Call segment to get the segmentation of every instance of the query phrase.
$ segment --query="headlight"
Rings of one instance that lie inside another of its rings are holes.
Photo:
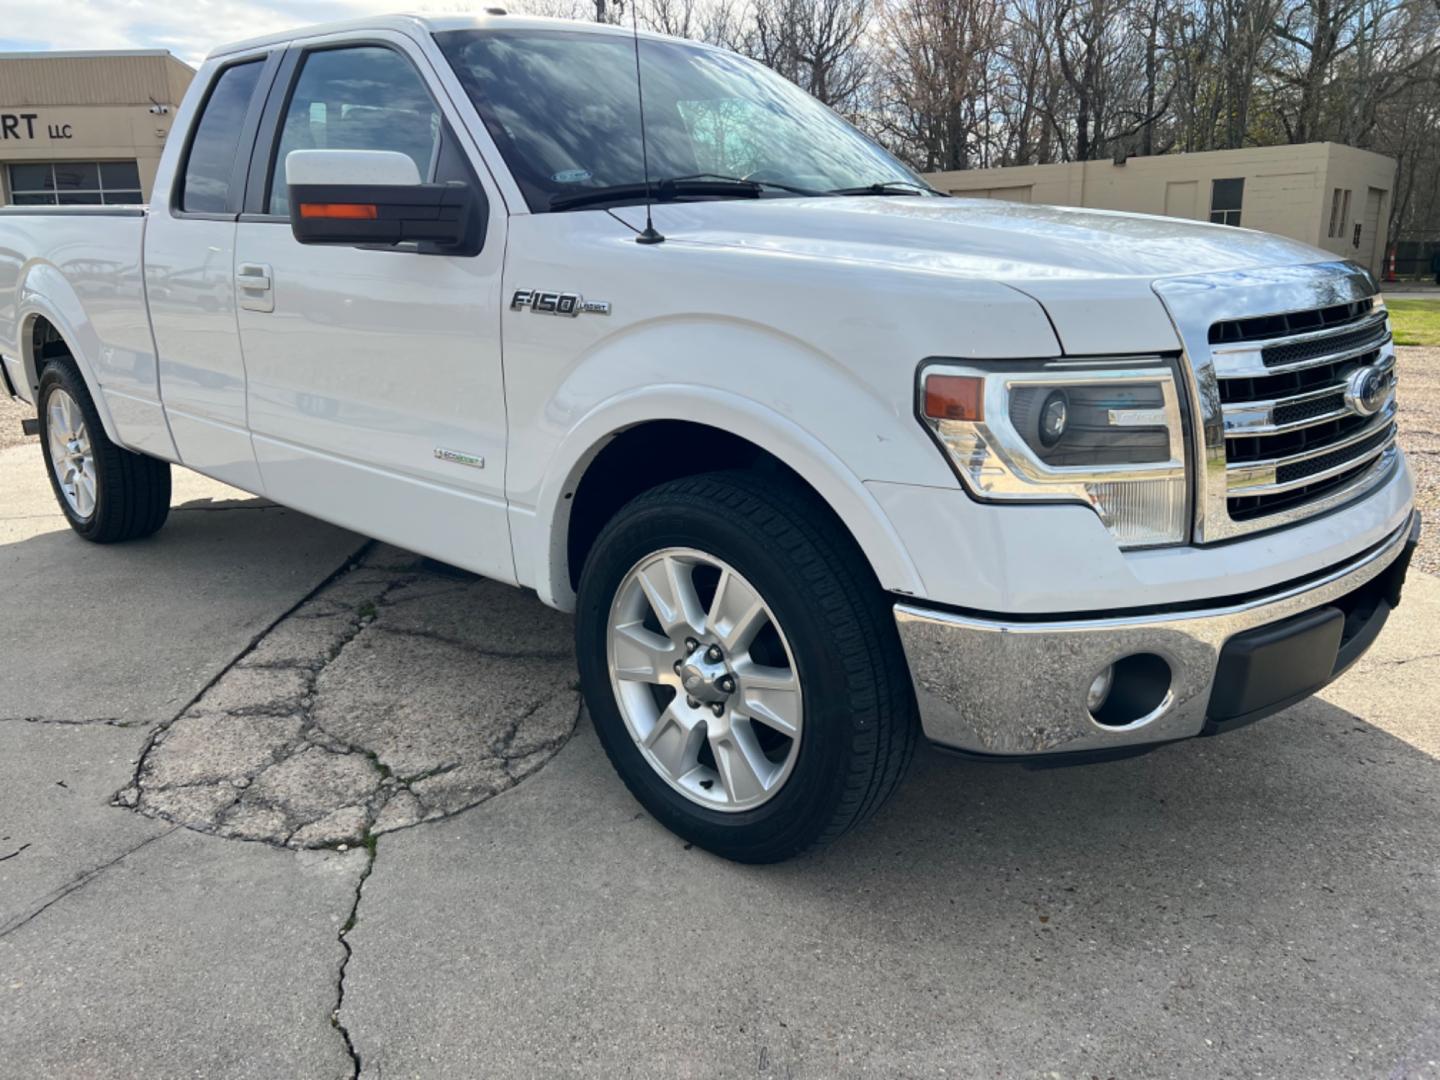
[[[1157,357],[1126,364],[1120,361],[1052,362],[1040,368],[995,364],[936,362],[921,371],[920,415],[947,453],[962,481],[976,498],[994,501],[1075,501],[1092,507],[1123,548],[1185,542],[1188,532],[1186,448],[1179,392],[1173,370]]]

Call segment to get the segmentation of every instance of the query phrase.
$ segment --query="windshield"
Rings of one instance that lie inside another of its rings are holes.
[[[464,30],[438,33],[437,40],[497,144],[533,212],[551,210],[590,190],[644,183],[633,39],[624,36],[567,30]],[[887,184],[922,185],[902,164],[799,88],[757,64],[733,54],[680,42],[640,39],[650,181],[696,176],[735,177],[819,193]],[[765,196],[788,194],[777,187],[765,189]],[[634,191],[614,201],[639,201]]]

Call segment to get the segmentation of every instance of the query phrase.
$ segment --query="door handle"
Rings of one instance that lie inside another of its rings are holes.
[[[271,267],[264,264],[241,263],[236,268],[236,284],[239,290],[239,306],[243,309],[261,312],[274,312],[274,302]]]

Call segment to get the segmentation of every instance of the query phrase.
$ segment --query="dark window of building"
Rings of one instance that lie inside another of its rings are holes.
[[[9,166],[9,183],[12,202],[16,205],[132,205],[142,202],[138,170],[136,162],[66,162],[14,164]]]
[[[442,117],[419,74],[404,56],[380,45],[314,51],[306,57],[284,115],[273,170],[268,212],[282,216],[290,213],[284,163],[289,152],[306,149],[383,150],[404,153],[414,161],[421,181],[430,179],[440,144]]]
[[[212,88],[194,132],[185,168],[180,204],[185,212],[224,213],[230,209],[230,192],[241,130],[264,63],[257,60],[235,65],[221,72]]]
[[[140,180],[136,162],[131,161],[99,162],[99,168],[102,187],[106,190],[140,190]]]
[[[1213,182],[1210,222],[1236,226],[1240,226],[1244,183],[1243,177],[1232,179],[1218,179]]]

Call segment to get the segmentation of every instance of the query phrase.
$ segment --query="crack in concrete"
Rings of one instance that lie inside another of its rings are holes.
[[[5,855],[0,855],[0,861],[5,861],[14,858],[30,847],[31,847],[31,843],[25,843],[15,850]]]
[[[376,548],[363,552],[279,619],[176,717],[150,736],[128,786],[116,794],[116,804],[209,834],[293,847],[331,847],[450,816],[506,790],[534,772],[569,739],[579,714],[579,695],[569,648],[569,621],[516,590]],[[414,624],[434,619],[449,633]]]
[[[14,917],[8,922],[0,926],[0,940],[29,923],[62,899],[85,886],[105,872],[148,845],[173,833],[181,826],[175,825],[170,828],[151,836],[122,852],[106,862],[83,872],[53,891],[28,912]]]
[[[1374,660],[1373,662],[1382,666],[1401,666],[1416,662],[1440,658],[1440,652],[1433,652],[1415,656],[1384,660]]]
[[[267,627],[174,716],[150,732],[127,785],[114,796],[114,804],[173,823],[199,832],[286,848],[367,849],[348,917],[337,935],[343,951],[330,1018],[358,1079],[363,1068],[360,1051],[342,1019],[353,930],[382,834],[452,817],[518,784],[539,769],[571,738],[582,708],[570,648],[570,621],[521,592],[369,544]]]
[[[514,650],[478,648],[463,640],[435,632],[410,628],[400,629],[377,625],[373,629],[379,634],[417,638],[468,650],[478,657],[486,657],[498,659],[553,659],[568,658],[571,654],[570,649],[544,650]]]
[[[138,757],[129,787],[138,789],[140,773],[149,754],[158,739],[230,672],[234,669],[245,656],[253,652],[260,642],[302,606],[336,580],[351,570],[374,545],[374,541],[367,541],[348,558],[328,577],[254,636],[246,647],[218,672],[169,720],[156,726],[148,738]],[[118,805],[128,805],[120,801],[118,794],[116,800]]]
[[[348,934],[357,925],[364,886],[373,871],[378,854],[378,839],[372,834],[366,837],[367,860],[357,881],[352,906],[347,919],[338,932],[338,940],[344,954],[337,973],[335,1003],[330,1016],[331,1025],[339,1033],[352,1064],[351,1080],[359,1080],[363,1067],[361,1056],[351,1034],[341,1017],[345,996],[345,983],[348,967],[354,952],[348,941]]]
[[[1432,659],[1440,658],[1440,651],[1391,661],[1389,663],[1396,666]]]
[[[20,723],[65,726],[109,726],[122,728],[143,725],[142,721],[126,721],[116,717],[83,718],[79,719],[32,716],[0,717],[0,723]]]

